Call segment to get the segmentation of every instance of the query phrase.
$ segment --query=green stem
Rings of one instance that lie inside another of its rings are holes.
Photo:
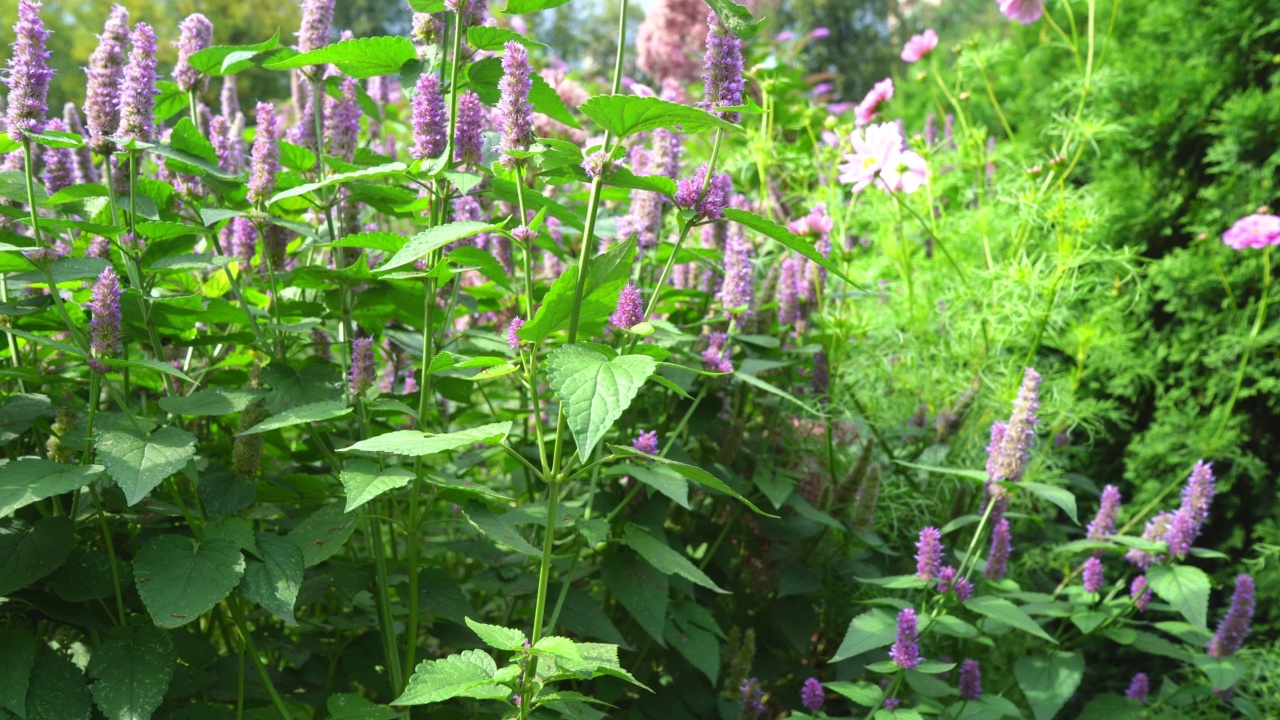
[[[548,507],[540,565],[531,643],[536,645],[542,636],[550,574],[556,515],[558,510],[559,492],[559,481],[551,479],[548,485]],[[522,693],[522,697],[531,699],[533,686],[536,680],[538,657],[535,655],[530,657]],[[521,707],[521,718],[527,718],[528,708],[533,702],[524,702]]]
[[[271,680],[245,622],[243,611],[239,605],[239,599],[233,596],[227,599],[226,603],[230,610],[235,624],[244,645],[275,708],[283,720],[293,720],[292,716]]]
[[[1232,392],[1222,412],[1222,418],[1210,444],[1211,451],[1217,448],[1218,443],[1230,420],[1232,411],[1237,400],[1242,386],[1243,380],[1250,358],[1253,343],[1256,339],[1264,323],[1267,309],[1269,292],[1272,280],[1270,253],[1270,247],[1266,247],[1263,252],[1264,268],[1263,286],[1257,314],[1249,338],[1249,343],[1245,348],[1238,366]]]

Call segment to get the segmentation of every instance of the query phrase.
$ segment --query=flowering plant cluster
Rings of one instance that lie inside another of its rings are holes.
[[[1059,316],[1094,313],[1089,292],[1110,283],[1130,258],[1090,250],[1092,208],[1067,183],[1091,138],[1072,130],[1044,149],[1017,135],[988,83],[994,130],[972,112],[968,56],[950,70],[933,28],[904,40],[901,79],[882,78],[857,102],[815,102],[794,61],[826,28],[795,36],[731,0],[656,0],[633,40],[622,0],[612,70],[578,78],[526,35],[524,16],[563,5],[563,0],[410,0],[411,36],[358,37],[334,25],[337,0],[302,0],[296,34],[242,46],[220,45],[218,19],[192,13],[173,28],[176,63],[157,57],[167,31],[115,4],[107,13],[78,98],[51,114],[48,5],[18,0],[0,156],[0,718],[127,718],[698,717],[1035,718],[1174,717],[1228,711],[1263,717],[1247,680],[1258,584],[1249,573],[1218,589],[1201,564],[1230,559],[1203,546],[1219,485],[1208,457],[1142,504],[1126,503],[1120,486],[1069,473],[1090,347],[1067,347]],[[1046,19],[1093,73],[1095,22],[1073,43],[1040,0],[1001,0],[997,10],[1024,25]],[[1262,207],[1221,236],[1228,248],[1269,258],[1280,221]],[[289,99],[247,96],[243,77],[277,73]],[[920,133],[907,129],[905,104],[923,92],[938,103]],[[1016,294],[1048,300],[1033,313],[1000,302]],[[1077,513],[1097,494],[1097,515],[1082,527]],[[1253,336],[1267,321],[1264,291]],[[1134,669],[1109,678],[1105,663]]]

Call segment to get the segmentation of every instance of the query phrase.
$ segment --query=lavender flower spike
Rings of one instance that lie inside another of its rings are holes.
[[[991,545],[984,574],[988,579],[997,581],[1003,578],[1007,568],[1007,564],[1011,551],[1011,534],[1008,519],[1001,518],[996,524],[992,534]]]
[[[93,166],[91,149],[87,146],[83,146],[74,150],[74,180],[75,184],[97,183],[97,169]],[[63,115],[63,121],[67,131],[85,137],[86,133],[78,108],[74,102],[68,102],[64,104]]]
[[[120,97],[121,110],[119,136],[127,140],[150,142],[155,139],[156,129],[153,117],[157,82],[156,39],[154,31],[148,24],[140,22],[135,25],[130,38],[132,48],[129,55],[129,64],[125,67]]]
[[[185,18],[179,25],[180,37],[176,45],[178,49],[178,57],[173,73],[174,81],[183,92],[201,93],[207,88],[208,78],[202,72],[191,66],[190,59],[193,54],[212,45],[214,25],[204,14],[194,13]]]
[[[1087,539],[1097,541],[1103,540],[1107,536],[1114,534],[1115,522],[1121,502],[1121,495],[1119,489],[1113,485],[1106,485],[1102,493],[1099,510],[1093,521],[1087,526]]]
[[[1132,582],[1130,588],[1130,595],[1133,600],[1135,608],[1140,612],[1145,613],[1150,603],[1152,596],[1151,590],[1147,586],[1147,580],[1145,575],[1138,575]]]
[[[526,321],[522,318],[518,316],[513,318],[508,327],[506,333],[507,344],[512,351],[518,351],[520,347],[521,341],[518,335],[519,330],[523,327]]]
[[[321,48],[329,44],[334,13],[335,0],[305,0],[302,4],[302,15],[299,30],[296,35],[298,39],[298,50],[303,53]]]
[[[740,106],[743,101],[744,90],[742,41],[724,26],[716,14],[712,11],[707,20],[709,28],[706,40],[707,47],[704,59],[704,109],[711,110],[728,122],[737,123],[740,119],[740,113],[716,111],[716,108]]]
[[[1169,546],[1170,554],[1177,556],[1185,556],[1198,536],[1204,523],[1208,518],[1210,505],[1215,493],[1215,483],[1211,464],[1200,461],[1195,465],[1182,494],[1182,504],[1174,516],[1165,539]]]
[[[621,291],[617,307],[610,319],[610,323],[615,327],[624,330],[628,330],[643,321],[643,303],[640,291],[634,284],[629,282]]]
[[[980,665],[977,659],[965,659],[961,665],[960,672],[959,691],[962,699],[969,701],[977,700],[982,694]]]
[[[1125,693],[1126,697],[1145,704],[1147,701],[1149,693],[1149,676],[1145,673],[1139,672],[1134,675],[1128,688]]]
[[[1248,634],[1255,609],[1255,584],[1251,575],[1241,574],[1236,579],[1230,609],[1219,624],[1214,637],[1207,645],[1208,654],[1215,658],[1229,657],[1239,650]]]
[[[1033,368],[1026,368],[1010,419],[999,438],[993,425],[992,442],[988,449],[987,471],[990,479],[988,490],[995,498],[1004,495],[1004,488],[994,483],[1000,481],[1020,481],[1030,454],[1029,449],[1035,438],[1035,431],[1038,424],[1037,412],[1039,407],[1039,387],[1042,378]]]
[[[412,103],[412,130],[414,143],[411,150],[412,157],[416,159],[427,159],[436,157],[445,151],[447,139],[447,113],[439,79],[434,73],[424,72],[418,78]]]
[[[938,577],[940,573],[943,554],[940,531],[932,527],[925,527],[920,531],[917,546],[917,577],[927,580]]]
[[[113,268],[107,267],[99,276],[93,288],[92,299],[88,305],[91,316],[90,321],[90,342],[91,356],[88,362],[92,370],[99,373],[106,373],[107,367],[101,359],[115,357],[121,350],[121,319],[119,280]]]
[[[4,83],[9,87],[6,126],[8,132],[15,135],[42,131],[48,109],[47,98],[49,86],[54,72],[48,65],[49,51],[45,48],[49,33],[45,28],[39,14],[43,3],[32,0],[20,0],[17,11],[18,21],[14,26],[15,38]]]
[[[265,203],[275,191],[277,177],[280,165],[279,132],[278,123],[273,104],[266,102],[258,102],[256,116],[257,129],[252,150],[251,165],[251,174],[248,185],[248,200],[255,204]]]
[[[90,56],[86,70],[87,78],[86,97],[84,107],[90,147],[98,154],[105,155],[112,150],[113,145],[107,138],[117,133],[120,120],[119,100],[124,68],[126,63],[125,46],[129,36],[129,15],[125,8],[117,4],[112,7],[102,33],[98,37],[99,43]]]
[[[656,429],[651,431],[641,432],[633,441],[633,448],[641,452],[651,455],[656,455],[658,451],[658,441]]]
[[[1104,574],[1104,570],[1100,558],[1092,556],[1085,561],[1082,577],[1083,586],[1085,591],[1089,593],[1099,593],[1103,588],[1105,583]]]
[[[454,160],[465,165],[478,166],[482,161],[483,139],[482,133],[485,114],[485,109],[478,95],[466,89],[459,98],[458,115],[454,136],[455,149]]]
[[[751,314],[755,297],[754,268],[751,261],[754,254],[754,248],[746,238],[741,225],[735,224],[729,228],[724,254],[724,271],[725,279],[719,291],[719,299],[727,314],[731,310],[745,307],[745,311],[731,316],[735,325],[740,328],[744,326]]]
[[[890,650],[890,659],[904,669],[911,670],[916,668],[923,660],[919,653],[918,640],[918,622],[916,613],[914,609],[908,608],[900,612],[897,619],[897,632],[896,639]]]
[[[358,397],[363,395],[374,384],[376,373],[372,346],[373,342],[371,337],[357,338],[352,341],[351,356],[351,367],[349,373],[350,388],[353,395]]]
[[[741,713],[740,717],[749,718],[757,718],[766,711],[763,701],[764,693],[758,678],[752,677],[743,680],[739,688],[741,694],[739,702]]]
[[[46,193],[52,195],[63,189],[75,183],[76,162],[73,150],[67,148],[46,147],[39,148],[44,164],[43,177]],[[61,119],[54,119],[47,122],[46,129],[59,132],[67,132],[66,126]]]
[[[502,64],[504,75],[499,83],[500,97],[498,109],[501,138],[498,150],[502,156],[501,163],[510,170],[525,164],[525,159],[512,157],[506,154],[513,151],[526,152],[534,140],[532,115],[533,107],[529,99],[529,94],[532,87],[532,73],[527,49],[518,42],[510,41],[505,44]]]
[[[804,682],[801,692],[802,705],[811,713],[818,713],[822,708],[825,701],[825,693],[821,683],[816,677],[810,677]]]

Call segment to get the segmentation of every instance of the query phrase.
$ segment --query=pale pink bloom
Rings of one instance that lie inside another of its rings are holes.
[[[927,165],[919,154],[905,149],[901,132],[896,123],[882,123],[855,130],[850,139],[853,147],[853,152],[845,156],[846,162],[839,166],[841,182],[851,184],[851,191],[857,193],[874,184],[887,192],[900,191],[910,194],[916,192],[927,181]]]
[[[881,103],[888,101],[894,96],[894,85],[891,78],[887,78],[875,84],[855,109],[855,127],[863,127],[869,125],[876,116]]]
[[[938,43],[938,37],[934,29],[927,29],[922,33],[914,36],[907,41],[901,53],[901,59],[908,63],[914,63],[924,58],[935,49]]]
[[[898,152],[894,162],[888,163],[881,173],[881,186],[886,189],[899,190],[907,194],[912,194],[921,188],[927,180],[927,165],[923,157],[916,152],[907,150]]]
[[[1044,0],[998,0],[1000,11],[1006,16],[1023,24],[1029,24],[1036,21],[1044,14]]]
[[[1270,246],[1280,245],[1280,217],[1269,214],[1251,214],[1243,217],[1236,221],[1231,228],[1222,235],[1223,242],[1235,250],[1254,249],[1259,249]]]

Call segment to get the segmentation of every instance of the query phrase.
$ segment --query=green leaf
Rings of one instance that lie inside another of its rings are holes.
[[[79,280],[95,279],[110,265],[107,261],[99,258],[83,257],[85,258],[63,258],[54,262],[49,269],[55,283],[61,283]],[[44,273],[39,271],[33,271],[15,276],[9,279],[24,280],[44,286],[48,286]]]
[[[327,701],[326,708],[332,720],[394,720],[400,716],[395,710],[384,706],[377,705],[358,695],[349,693],[342,693],[330,696]]]
[[[295,625],[294,608],[304,575],[304,558],[302,550],[295,542],[275,534],[260,532],[255,535],[255,544],[261,560],[251,559],[246,563],[243,587],[244,593],[257,604],[281,619],[288,625]]]
[[[347,40],[328,45],[322,48],[283,59],[267,62],[264,67],[270,70],[285,70],[332,63],[347,76],[358,79],[387,75],[398,75],[403,64],[418,57],[416,48],[408,38],[397,36],[381,36]]]
[[[540,75],[535,74],[530,78],[531,84],[529,99],[535,111],[543,114],[574,129],[582,128],[558,94]],[[476,62],[468,69],[469,85],[487,104],[494,104],[499,95],[498,85],[503,75],[501,59],[497,57],[491,57]]]
[[[154,627],[145,626],[137,628],[125,627],[114,632],[112,636],[94,650],[87,668],[89,676],[96,680],[90,688],[95,702],[109,720],[138,720],[149,718],[162,703],[178,662],[178,655],[168,634]]]
[[[355,180],[364,180],[401,175],[406,171],[408,166],[400,162],[392,162],[381,165],[363,168],[330,176],[319,182],[309,183],[284,190],[278,193],[268,201],[268,205],[272,205],[284,199],[301,196],[322,188]]]
[[[128,360],[111,359],[105,363],[112,368],[123,368],[127,367],[150,370],[177,377],[187,382],[194,383],[194,380],[167,362],[143,358],[136,358]]]
[[[688,486],[687,480],[673,470],[661,465],[654,466],[636,465],[630,464],[611,468],[610,472],[624,473],[660,492],[682,507],[689,509]]]
[[[417,261],[433,251],[458,240],[498,229],[499,225],[476,221],[459,221],[431,228],[414,236],[388,260],[374,270],[378,272],[384,272]]]
[[[637,526],[628,524],[624,531],[623,543],[632,549],[657,570],[666,574],[675,574],[685,578],[696,584],[723,594],[730,593],[719,587],[714,581],[679,552],[669,547],[665,541],[654,537]]]
[[[408,5],[416,12],[423,13],[437,13],[446,11],[444,0],[407,0]]]
[[[406,468],[390,467],[383,470],[374,462],[364,459],[357,459],[346,463],[339,477],[345,491],[346,499],[345,511],[350,512],[386,492],[404,487],[416,476]]]
[[[857,704],[866,707],[874,707],[879,706],[884,698],[884,690],[873,683],[862,681],[855,683],[844,681],[835,681],[822,684],[827,688]]]
[[[280,31],[278,27],[273,37],[268,40],[258,44],[238,46],[213,46],[193,53],[189,60],[191,66],[207,76],[222,76],[236,74],[252,66],[252,58],[261,52],[273,50],[279,46]]]
[[[608,553],[601,568],[601,576],[612,597],[622,605],[633,619],[661,645],[665,646],[664,630],[669,600],[669,582],[667,576],[656,570],[649,564],[640,560],[631,553]]]
[[[53,419],[56,414],[47,395],[36,394],[12,393],[8,396],[0,408],[0,446],[16,439],[29,430],[33,421],[40,418]],[[0,510],[0,516],[5,515],[4,511]]]
[[[526,209],[540,212],[546,209],[546,214],[556,218],[569,227],[579,230],[585,230],[584,222],[580,217],[554,200],[531,189],[523,189],[523,195]],[[488,194],[498,200],[514,204],[518,203],[519,197],[515,183],[504,178],[494,177],[488,179]]]
[[[750,40],[757,34],[764,20],[757,21],[753,18],[749,10],[731,0],[707,0],[707,4],[713,9],[727,29],[742,40]]]
[[[494,625],[481,623],[466,618],[465,623],[487,645],[493,648],[501,650],[516,651],[522,649],[528,638],[521,630]]]
[[[392,704],[396,706],[419,705],[440,702],[457,697],[494,697],[494,688],[499,688],[502,694],[495,697],[503,697],[510,691],[505,687],[492,682],[497,670],[496,664],[488,654],[479,650],[469,650],[442,659],[422,662],[415,669],[403,693]]]
[[[1079,525],[1075,495],[1065,488],[1032,482],[1006,483],[1001,482],[1008,488],[1020,488],[1041,497],[1062,509],[1071,519],[1073,523]]]
[[[1148,569],[1146,574],[1149,587],[1159,597],[1178,611],[1193,625],[1203,629],[1207,627],[1207,608],[1211,585],[1208,575],[1198,568],[1186,565],[1157,565]]]
[[[85,143],[83,137],[74,133],[55,131],[46,131],[41,133],[29,132],[25,135],[38,144],[46,147],[62,149],[82,147]]]
[[[588,272],[579,317],[579,336],[597,333],[616,308],[619,294],[630,278],[635,247],[634,240],[630,239],[593,259]],[[554,332],[569,326],[580,267],[575,264],[554,281],[531,321],[522,327],[517,334],[520,339],[537,343]]]
[[[5,649],[0,654],[0,710],[7,710],[15,714],[20,718],[26,717],[26,695],[31,679],[31,672],[37,656],[37,639],[19,623],[9,624],[5,631],[0,632],[0,648]]]
[[[766,381],[741,371],[735,371],[732,376],[741,381],[784,399],[792,403],[808,414],[814,416],[821,416],[820,412],[789,393]]]
[[[1197,655],[1193,663],[1204,673],[1214,687],[1219,688],[1230,688],[1236,685],[1243,677],[1247,669],[1246,665],[1243,659],[1237,656],[1220,658],[1216,658],[1206,655]]]
[[[76,466],[56,463],[36,458],[26,458],[0,464],[0,517],[7,515],[18,509],[43,499],[81,488],[102,473],[105,468],[100,465]]]
[[[570,0],[509,0],[507,6],[503,11],[504,14],[524,14],[541,10],[554,8],[566,4]]]
[[[778,517],[765,512],[710,473],[700,468],[675,461],[662,457],[643,453],[629,446],[621,446],[611,445],[610,449],[613,454],[648,459],[673,469],[684,477],[697,483],[724,493],[742,502],[758,514],[773,518]]]
[[[196,438],[186,431],[173,427],[164,427],[147,435],[130,426],[120,426],[100,434],[95,443],[99,458],[112,478],[125,494],[127,504],[131,506],[142,500],[149,492],[170,476],[182,469],[195,455]]]
[[[338,552],[354,532],[358,519],[358,515],[345,513],[342,507],[337,504],[331,504],[321,507],[286,536],[303,550],[305,567],[311,567],[328,559]]]
[[[89,720],[92,710],[92,701],[82,671],[66,656],[45,646],[38,654],[31,675],[31,680],[26,700],[26,720]]]
[[[266,391],[251,389],[242,389],[218,387],[212,387],[184,396],[160,397],[159,404],[164,411],[177,415],[196,416],[221,416],[241,411],[267,395]]]
[[[985,595],[972,598],[963,604],[971,610],[1028,633],[1057,644],[1056,640],[1046,633],[1042,627],[1023,610],[1006,599]]]
[[[953,717],[957,720],[1000,720],[1005,717],[1016,718],[1020,719],[1024,717],[1020,709],[1013,703],[1002,696],[991,693],[985,693],[976,700],[972,701],[960,701],[954,704],[948,709],[949,717]],[[1105,715],[1106,720],[1133,720],[1127,716]],[[1086,720],[1083,715],[1077,720]]]
[[[725,217],[769,237],[833,273],[855,288],[862,290],[860,286],[844,273],[840,267],[817,251],[811,242],[792,233],[784,227],[753,213],[728,207],[724,212]]]
[[[664,636],[669,645],[673,648],[692,665],[704,674],[714,686],[718,679],[720,659],[720,643],[713,633],[691,622],[678,627],[675,621],[668,621],[665,628]]]
[[[39,519],[30,527],[20,523],[0,527],[0,597],[7,596],[58,569],[67,559],[71,551],[73,540],[73,524],[70,519],[62,516]]]
[[[158,241],[188,235],[204,235],[209,231],[205,228],[167,221],[147,221],[138,223],[136,227],[138,234],[152,241]]]
[[[547,47],[545,44],[539,43],[520,34],[508,29],[489,26],[472,26],[467,28],[467,44],[475,50],[496,51],[502,50],[506,42],[513,41],[518,42],[528,47]]]
[[[667,101],[654,97],[644,97],[633,95],[600,95],[588,99],[580,108],[583,114],[590,118],[600,127],[619,137],[660,129],[666,129],[681,133],[697,133],[709,129],[738,130],[737,126],[699,108]]]
[[[877,608],[868,611],[856,617],[851,621],[844,638],[831,661],[835,663],[893,643],[896,637],[896,618],[885,610]]]
[[[540,556],[540,550],[528,542],[518,530],[518,522],[525,518],[521,514],[511,511],[496,513],[484,506],[469,506],[465,511],[466,518],[488,538],[497,543],[529,556]]]
[[[354,410],[340,401],[323,401],[292,408],[271,417],[247,430],[237,433],[238,437],[261,433],[282,428],[313,422],[319,422],[333,419],[350,414]]]
[[[348,248],[352,247],[378,250],[386,252],[397,252],[405,246],[406,242],[403,236],[396,233],[386,232],[363,232],[356,234],[348,235],[335,242],[320,244],[315,247],[327,248],[332,247]]]
[[[449,251],[448,260],[455,265],[461,267],[475,267],[484,276],[506,290],[513,290],[510,277],[501,263],[489,252],[477,247],[464,245]]]
[[[382,434],[339,450],[343,452],[355,450],[370,452],[385,452],[393,454],[415,457],[438,453],[477,443],[496,444],[506,437],[511,430],[513,423],[509,422],[493,423],[448,434],[433,434],[407,430]]]
[[[225,172],[214,163],[188,151],[166,144],[137,142],[138,148],[176,162],[176,169],[190,174],[207,175],[226,180],[237,180],[239,175]]]
[[[1044,655],[1023,656],[1015,662],[1014,674],[1037,720],[1051,720],[1066,703],[1079,686],[1084,674],[1084,660],[1082,654],[1063,651],[1057,651]]]
[[[202,542],[178,535],[160,535],[152,538],[141,547],[134,562],[135,585],[155,624],[162,628],[176,628],[193,621],[229,595],[240,581],[245,571],[245,561],[235,542],[222,538],[209,538]]]
[[[577,444],[579,457],[587,463],[594,448],[628,407],[657,365],[651,357],[640,355],[625,355],[610,359],[594,349],[581,345],[568,345],[553,351],[546,361],[551,389],[563,405],[570,429]]]

